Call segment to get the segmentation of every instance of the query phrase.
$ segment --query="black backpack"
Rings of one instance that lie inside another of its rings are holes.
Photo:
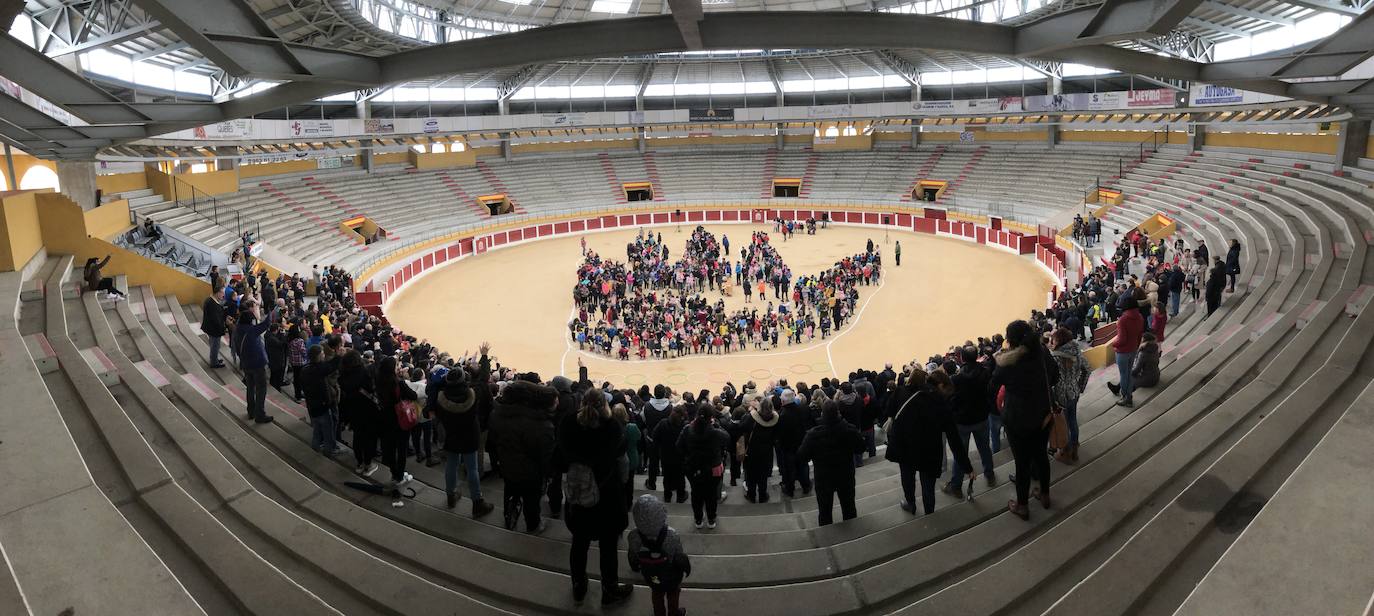
[[[640,532],[641,546],[636,555],[640,571],[651,586],[674,586],[680,583],[682,578],[682,573],[676,565],[673,558],[665,554],[663,550],[663,545],[666,539],[668,527],[664,525],[653,540]]]

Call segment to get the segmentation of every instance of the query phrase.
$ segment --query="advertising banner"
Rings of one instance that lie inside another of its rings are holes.
[[[1268,94],[1242,90],[1230,87],[1207,84],[1193,84],[1190,89],[1190,106],[1197,106],[1238,105],[1256,104],[1288,100],[1284,97]]]
[[[246,138],[250,136],[252,131],[252,119],[237,119],[198,127],[194,129],[194,137],[202,139],[225,139]]]
[[[296,137],[331,137],[335,135],[335,126],[333,120],[293,120],[290,125],[291,136]]]
[[[809,106],[806,113],[807,117],[814,119],[821,119],[845,117],[849,117],[853,115],[853,106],[849,104],[843,104],[841,105]]]
[[[395,127],[394,120],[390,119],[384,119],[372,118],[364,120],[364,131],[369,134],[391,134],[395,132]]]
[[[430,134],[438,133],[440,129],[440,123],[438,118],[432,117],[428,117],[423,120],[423,133]]]
[[[993,98],[962,100],[938,100],[918,101],[911,103],[912,109],[922,115],[930,115],[934,116],[949,115],[1004,113],[1011,113],[1023,111],[1023,97],[1002,97]]]
[[[342,157],[332,157],[330,158],[322,158],[318,160],[317,167],[319,169],[338,169],[342,168]]]
[[[583,113],[557,113],[555,114],[541,114],[540,122],[543,126],[554,127],[579,126],[587,123],[587,114]]]
[[[694,122],[734,122],[734,108],[718,109],[709,109],[693,108],[689,110],[689,121]]]
[[[1025,98],[1025,111],[1036,112],[1105,111],[1138,108],[1162,108],[1175,106],[1175,98],[1171,89],[1120,91],[1033,96]]]

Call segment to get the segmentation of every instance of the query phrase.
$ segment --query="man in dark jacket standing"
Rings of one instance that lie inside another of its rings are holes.
[[[1226,286],[1226,268],[1220,258],[1215,258],[1207,278],[1205,293],[1205,297],[1207,309],[1207,315],[1210,316],[1221,304],[1223,292]]]
[[[994,411],[993,400],[988,393],[988,386],[991,376],[990,370],[977,361],[977,350],[970,345],[960,349],[962,365],[957,373],[950,378],[956,391],[953,402],[956,428],[963,451],[967,451],[971,436],[980,457],[987,485],[992,488],[997,482],[989,431],[987,425],[989,415]],[[949,483],[943,488],[945,492],[962,499],[963,468],[956,464]]]
[[[777,461],[781,477],[781,492],[784,497],[793,498],[796,483],[800,483],[804,495],[809,495],[813,487],[808,464],[798,457],[798,450],[804,437],[814,424],[810,410],[800,404],[793,389],[784,389],[778,399],[780,407],[776,441]]]
[[[818,519],[819,526],[832,524],[834,498],[838,494],[843,521],[857,517],[855,498],[855,475],[854,456],[864,450],[865,444],[858,430],[840,416],[837,405],[831,400],[823,404],[820,423],[807,432],[798,451],[798,456],[803,464],[814,459],[817,495]]]
[[[448,508],[455,508],[459,497],[456,492],[459,464],[465,465],[470,498],[473,502],[472,511],[473,518],[479,518],[491,512],[495,508],[483,500],[481,492],[478,453],[481,430],[476,407],[477,395],[463,366],[451,367],[444,375],[442,385],[434,394],[434,407],[445,431],[443,448],[448,454],[445,465],[445,488]],[[482,343],[479,374],[484,374],[489,371],[488,344]]]
[[[223,288],[212,288],[212,295],[205,300],[202,306],[202,312],[201,331],[207,335],[209,346],[209,362],[212,368],[224,367],[224,363],[219,359],[219,352],[222,339],[226,332],[225,313],[223,303]]]
[[[864,404],[862,396],[857,392],[854,384],[850,382],[842,382],[834,399],[837,404],[838,411],[844,420],[857,428],[863,422]],[[854,463],[855,467],[862,466],[862,451],[854,454]]]
[[[336,356],[326,362],[322,346],[312,345],[308,350],[309,364],[300,371],[300,388],[304,396],[312,430],[312,448],[328,457],[332,457],[335,451],[336,441],[333,417],[335,412],[328,389],[327,377],[339,369],[342,357]]]
[[[270,325],[270,321],[262,318],[261,309],[254,300],[246,300],[243,320],[236,327],[240,342],[239,359],[246,387],[245,393],[248,417],[259,423],[269,423],[274,419],[265,413],[265,400],[268,377],[268,359],[262,336]]]
[[[264,338],[269,370],[269,384],[280,392],[285,383],[288,338],[280,321],[269,319],[272,323]]]
[[[563,418],[575,414],[577,407],[577,397],[573,390],[573,381],[565,376],[560,375],[552,378],[550,384],[558,393],[558,402],[551,418],[555,427],[555,441],[557,441],[557,427],[562,425]],[[562,487],[562,474],[554,467],[548,481],[546,494],[548,498],[551,518],[556,519],[561,519],[563,498]]]
[[[1170,271],[1167,280],[1167,286],[1169,290],[1169,301],[1168,308],[1170,317],[1178,316],[1180,303],[1186,276],[1180,265],[1175,264]]]
[[[644,407],[643,413],[646,431],[645,435],[652,435],[658,424],[669,415],[671,403],[668,397],[667,388],[660,383],[654,387],[653,396]],[[656,486],[660,463],[657,447],[650,446],[646,448],[648,453],[648,474],[645,484],[647,490],[656,490]]]
[[[490,438],[499,454],[505,494],[505,528],[513,531],[523,506],[527,532],[539,533],[545,528],[541,520],[540,503],[545,479],[549,476],[550,463],[555,444],[555,433],[551,417],[558,401],[557,393],[553,388],[527,381],[517,380],[507,385],[496,402],[489,422]]]

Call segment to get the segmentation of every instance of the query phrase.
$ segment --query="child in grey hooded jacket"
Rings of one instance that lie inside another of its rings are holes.
[[[653,494],[645,494],[638,497],[631,510],[636,528],[629,534],[627,554],[630,568],[641,573],[652,592],[652,602],[655,616],[683,616],[687,611],[678,605],[683,578],[690,576],[691,566],[688,555],[684,552],[677,531],[667,525],[667,510],[665,504]]]

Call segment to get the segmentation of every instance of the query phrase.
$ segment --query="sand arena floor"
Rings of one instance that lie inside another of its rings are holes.
[[[495,360],[523,371],[537,371],[546,379],[558,373],[575,376],[579,356],[587,363],[593,381],[609,380],[618,386],[664,383],[681,390],[783,378],[811,383],[861,367],[879,369],[887,361],[899,366],[915,358],[923,358],[968,339],[1003,331],[1006,323],[1044,305],[1051,282],[1030,259],[968,242],[908,232],[891,232],[886,244],[881,230],[833,226],[809,237],[800,233],[786,243],[774,234],[778,252],[796,275],[817,273],[842,257],[861,252],[868,238],[880,245],[886,270],[882,285],[861,287],[856,320],[829,337],[790,346],[782,341],[777,349],[657,360],[620,360],[578,350],[568,336],[576,268],[581,261],[579,236],[550,239],[493,251],[438,268],[411,282],[390,300],[385,313],[397,327],[454,355],[474,352],[481,341],[490,341]],[[585,234],[589,247],[608,258],[624,261],[625,246],[636,234],[632,230]],[[772,227],[736,224],[707,226],[709,232],[730,237],[734,257],[753,231]],[[678,232],[672,226],[652,228],[662,233],[674,260],[681,255],[690,227]],[[725,301],[729,310],[746,305],[739,290]],[[902,242],[902,267],[893,266],[893,245]],[[707,292],[713,302],[718,292]]]

